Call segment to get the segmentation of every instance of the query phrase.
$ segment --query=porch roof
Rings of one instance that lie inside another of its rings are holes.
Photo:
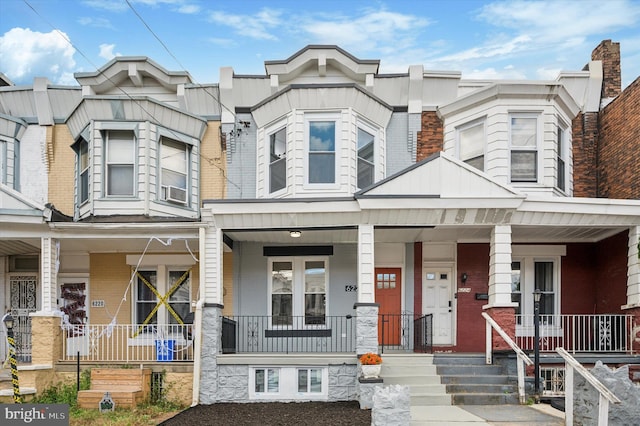
[[[336,198],[205,200],[203,204],[202,221],[213,223],[233,240],[278,243],[293,243],[288,230],[304,230],[302,238],[293,240],[297,243],[356,242],[358,224],[373,224],[376,228],[376,242],[444,241],[485,242],[489,240],[492,228],[496,225],[511,225],[513,242],[595,242],[640,223],[640,200],[577,199],[573,198],[537,198],[520,193],[489,178],[475,169],[444,153],[439,153],[349,197]]]

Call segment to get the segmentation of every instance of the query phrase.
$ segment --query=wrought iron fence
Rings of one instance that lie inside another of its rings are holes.
[[[355,352],[355,320],[351,315],[314,317],[304,316],[289,316],[283,317],[241,315],[237,316],[223,316],[222,321],[222,353],[229,353],[337,353]]]
[[[406,312],[397,314],[379,314],[378,335],[379,333],[379,344],[383,354],[385,349],[390,350],[401,350],[423,352],[430,352],[432,349],[432,315],[426,315],[422,316],[411,312]]]
[[[612,314],[610,315],[540,315],[540,351],[547,352],[555,351],[559,346],[571,353],[582,352],[601,352],[630,353],[632,349],[631,333],[633,324],[633,316]],[[535,341],[534,336],[534,315],[516,315],[516,342],[522,349],[527,351],[534,350]]]
[[[160,361],[164,362],[193,360],[193,349],[192,328],[191,324],[179,325],[175,324],[159,325],[139,325],[135,324],[117,325],[92,324],[67,326],[63,328],[63,347],[62,360],[76,360],[79,355],[81,361],[102,362],[149,362]]]

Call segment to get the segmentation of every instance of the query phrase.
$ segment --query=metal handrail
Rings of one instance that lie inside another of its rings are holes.
[[[533,365],[534,363],[487,313],[483,312],[482,315],[486,322],[486,364],[492,364],[492,356],[491,352],[492,342],[492,329],[495,329],[502,338],[511,348],[516,353],[518,360],[517,364],[518,382],[518,390],[520,402],[523,405],[526,401],[526,395],[524,385],[524,362],[528,365]]]
[[[565,424],[573,424],[573,371],[575,370],[587,380],[599,393],[598,421],[598,425],[605,426],[608,424],[609,401],[618,405],[621,401],[594,376],[563,348],[559,347],[555,350],[565,361],[566,368],[565,379]]]

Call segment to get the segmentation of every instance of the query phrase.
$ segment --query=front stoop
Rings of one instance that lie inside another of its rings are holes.
[[[11,372],[9,369],[0,369],[0,403],[4,403],[6,404],[13,403],[13,386]],[[35,396],[36,388],[20,386],[20,394],[22,398],[23,402],[28,402]]]
[[[436,354],[433,359],[443,384],[445,384],[447,392],[451,396],[453,405],[493,405],[512,404],[516,405],[520,404],[517,386],[517,378],[504,374],[502,365],[486,365],[484,354]]]
[[[451,398],[446,392],[446,388],[441,382],[440,378],[437,373],[436,367],[433,363],[433,355],[427,354],[384,354],[381,375],[385,385],[409,385],[411,402],[411,406],[434,406],[451,405]]]

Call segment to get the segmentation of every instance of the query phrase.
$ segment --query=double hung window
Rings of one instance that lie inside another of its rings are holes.
[[[308,164],[307,171],[309,184],[332,184],[336,183],[336,173],[337,127],[337,120],[317,119],[310,120],[307,123],[308,151]]]
[[[162,137],[160,142],[161,198],[166,201],[183,204],[187,203],[187,197],[188,191],[187,184],[188,180],[189,150],[186,144]]]
[[[566,172],[565,149],[565,132],[562,127],[558,126],[557,129],[557,141],[556,145],[557,159],[557,188],[563,191],[566,189]]]
[[[484,172],[485,153],[484,155],[485,145],[485,124],[484,120],[480,120],[461,126],[458,130],[458,147],[460,160]]]
[[[270,280],[271,317],[273,326],[287,326],[296,327],[314,325],[324,325],[326,321],[326,309],[327,277],[327,260],[318,258],[292,258],[288,259],[271,259],[269,263],[270,267]]]
[[[529,114],[512,114],[510,117],[510,134],[511,156],[511,182],[536,182],[538,178],[538,120],[537,116]]]
[[[269,192],[273,193],[283,189],[286,187],[286,175],[287,171],[286,164],[286,128],[282,128],[269,135]]]
[[[87,201],[89,197],[89,145],[87,141],[83,139],[81,139],[78,146],[78,193],[79,205]]]
[[[374,159],[375,137],[370,131],[365,130],[361,127],[358,127],[357,134],[358,160],[357,167],[357,186],[361,189],[373,185],[375,172]]]
[[[132,131],[109,130],[105,132],[106,150],[105,148],[106,160],[106,195],[111,196],[131,196],[135,195],[135,162],[136,142]]]

